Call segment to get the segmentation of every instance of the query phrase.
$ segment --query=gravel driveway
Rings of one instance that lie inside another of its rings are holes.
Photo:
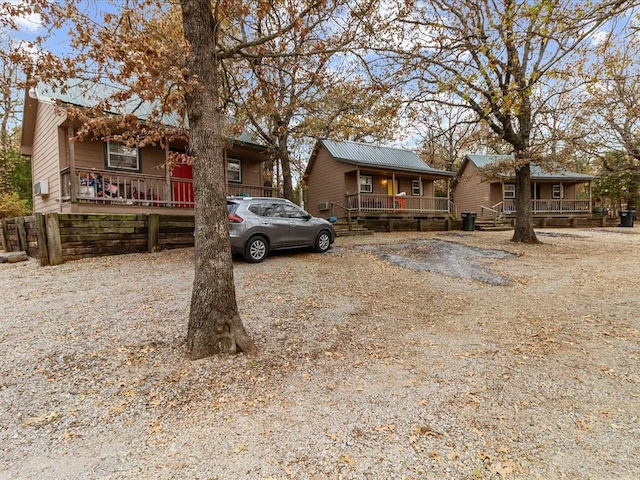
[[[88,259],[53,267],[40,268],[35,261],[0,265],[0,479],[557,479],[640,479],[640,229],[541,230],[541,246],[512,245],[509,232],[377,234],[373,237],[339,238],[329,253],[280,253],[257,265],[234,263],[239,306],[245,325],[260,347],[258,356],[217,357],[194,362],[187,360],[184,342],[193,274],[193,249]]]

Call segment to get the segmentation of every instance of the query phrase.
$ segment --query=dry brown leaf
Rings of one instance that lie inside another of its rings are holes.
[[[441,437],[442,435],[441,433],[433,431],[430,427],[426,426],[421,426],[417,427],[414,427],[411,432],[415,435],[428,436]]]
[[[395,432],[396,430],[396,425],[394,424],[386,424],[388,425],[383,425],[372,427],[372,431],[377,432],[375,431],[391,432]]]
[[[47,414],[29,419],[24,425],[31,426],[42,426],[50,423],[60,417],[59,413],[54,411]]]
[[[355,465],[355,461],[352,455],[348,453],[344,453],[339,457],[338,462],[342,463],[346,463],[350,465],[350,466],[354,466]]]
[[[110,413],[113,414],[118,414],[123,413],[126,409],[126,402],[121,402],[121,403],[115,406],[114,406],[110,409]]]
[[[512,473],[513,473],[513,467],[510,465],[506,465],[500,462],[497,462],[491,466],[490,470],[492,473],[500,475],[502,477],[504,477]]]

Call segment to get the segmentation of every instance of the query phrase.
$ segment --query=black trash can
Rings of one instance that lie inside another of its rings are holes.
[[[475,221],[477,214],[476,212],[461,212],[461,216],[463,224],[462,225],[462,231],[475,231]]]
[[[636,214],[636,210],[622,210],[619,212],[620,220],[620,227],[633,227],[634,225],[635,218]]]

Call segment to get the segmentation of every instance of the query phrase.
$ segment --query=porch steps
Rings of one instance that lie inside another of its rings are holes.
[[[489,221],[475,221],[475,230],[480,231],[506,231],[513,230],[513,226],[512,226],[511,222],[504,220],[498,220],[497,222]]]
[[[347,222],[335,222],[333,225],[337,237],[344,236],[373,235],[375,231],[369,230],[364,226],[356,223],[357,222],[352,222],[350,227]]]

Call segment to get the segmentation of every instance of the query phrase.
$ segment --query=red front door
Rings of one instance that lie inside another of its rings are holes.
[[[194,204],[194,196],[192,178],[193,180],[193,170],[191,165],[186,163],[177,163],[173,165],[171,173],[172,181],[172,193],[174,206],[192,208]]]

